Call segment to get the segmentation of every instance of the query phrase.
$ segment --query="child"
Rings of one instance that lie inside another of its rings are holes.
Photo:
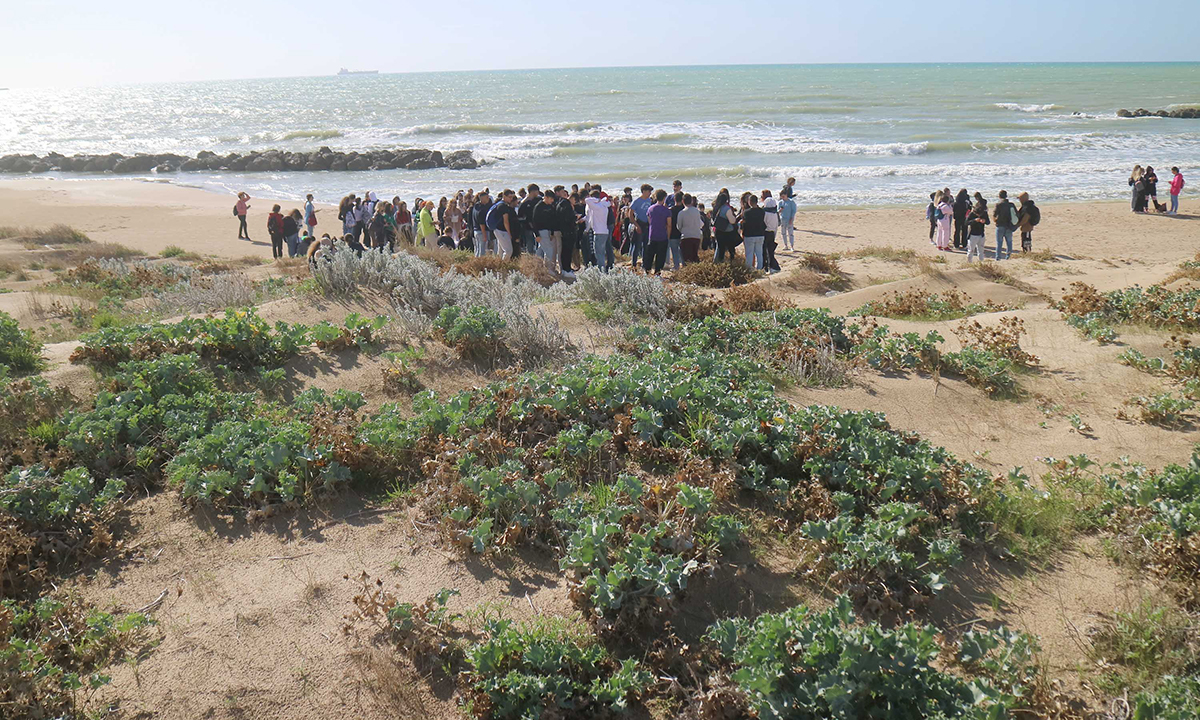
[[[781,242],[786,248],[790,250],[794,249],[794,223],[797,210],[797,206],[795,201],[791,195],[782,199],[779,203],[779,216],[780,224]]]
[[[1179,196],[1185,184],[1184,178],[1181,173],[1178,167],[1172,167],[1171,170],[1173,174],[1170,184],[1170,208],[1168,212],[1169,215],[1177,215]]]
[[[935,242],[935,235],[937,231],[937,227],[936,210],[937,204],[935,200],[937,193],[930,193],[930,200],[926,210],[926,217],[930,224],[929,237],[931,244]]]
[[[973,257],[983,262],[984,236],[985,228],[990,222],[986,203],[980,197],[967,218],[968,229],[967,250],[967,263],[973,263]]]

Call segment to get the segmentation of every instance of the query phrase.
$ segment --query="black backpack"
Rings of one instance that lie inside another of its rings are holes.
[[[1034,204],[1031,203],[1027,212],[1031,226],[1037,226],[1040,222],[1041,217],[1039,208]]]
[[[236,203],[233,207],[233,208],[232,212],[235,217],[239,215],[237,211],[237,207]]]

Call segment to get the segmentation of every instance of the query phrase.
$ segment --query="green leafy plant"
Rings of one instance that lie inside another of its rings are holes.
[[[495,310],[480,306],[473,306],[465,310],[457,306],[453,305],[444,308],[439,312],[433,323],[435,338],[456,349],[463,357],[481,359],[493,356],[504,346],[499,332],[505,327],[506,323]]]
[[[372,319],[368,319],[357,313],[352,313],[345,318],[343,326],[339,328],[327,322],[318,323],[311,330],[312,338],[319,349],[334,352],[339,352],[354,346],[361,350],[368,350],[379,343],[379,332],[389,323],[388,316],[378,316]]]
[[[1170,427],[1179,425],[1185,421],[1189,413],[1196,405],[1196,401],[1170,392],[1166,392],[1145,396],[1139,396],[1131,399],[1126,402],[1135,408],[1139,418],[1148,423]],[[1129,417],[1122,410],[1122,417]]]
[[[417,392],[421,387],[419,376],[422,370],[419,364],[425,357],[425,349],[420,347],[409,347],[397,352],[388,352],[383,354],[384,359],[389,363],[382,368],[384,392],[390,395],[396,395]]]
[[[35,340],[32,332],[22,329],[14,318],[6,312],[0,311],[0,368],[14,374],[24,374],[38,371],[43,367],[42,352],[42,344]]]

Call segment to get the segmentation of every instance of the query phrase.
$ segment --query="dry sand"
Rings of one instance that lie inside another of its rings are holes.
[[[407,512],[382,512],[349,493],[336,503],[253,525],[183,508],[171,492],[133,503],[131,549],[121,560],[90,567],[69,582],[93,601],[133,608],[168,593],[157,615],[162,643],[139,663],[112,667],[113,684],[99,693],[134,718],[193,718],[460,717],[449,684],[435,676],[423,677],[366,634],[342,635],[343,616],[351,610],[352,578],[363,570],[382,579],[404,600],[418,601],[444,585],[462,590],[456,610],[494,600],[515,616],[573,611],[554,561],[539,553],[467,562],[448,555]],[[1014,313],[1027,323],[1023,347],[1041,357],[1041,370],[1020,377],[1024,399],[995,401],[957,379],[861,372],[846,389],[787,389],[788,400],[884,411],[894,426],[915,432],[1000,475],[1017,464],[1036,471],[1041,457],[1084,452],[1107,461],[1125,454],[1153,466],[1186,460],[1200,433],[1194,425],[1171,429],[1121,420],[1115,414],[1130,395],[1165,390],[1165,382],[1115,362],[1122,345],[1101,346],[1071,331],[1049,304],[1070,282],[1083,281],[1104,289],[1159,282],[1200,249],[1200,217],[1133,216],[1124,202],[1046,205],[1033,245],[1054,255],[1004,263],[1013,280],[1003,284],[967,266],[962,253],[939,253],[928,243],[922,206],[800,213],[796,240],[802,252],[849,253],[871,247],[908,249],[933,262],[845,256],[840,262],[851,289],[832,297],[787,287],[785,273],[763,283],[789,302],[844,312],[898,289],[961,290],[977,302],[988,299],[1020,306],[1018,311],[977,317],[983,324]],[[152,255],[173,244],[203,255],[270,257],[262,226],[269,201],[252,201],[252,243],[237,240],[230,198],[161,183],[102,180],[68,182],[39,179],[0,182],[0,224],[42,227],[62,221],[103,242],[115,242]],[[1107,560],[1095,541],[1088,540],[1041,572],[1023,572],[978,555],[971,557],[925,619],[954,625],[982,618],[1039,633],[1052,674],[1077,690],[1081,635],[1113,609],[1148,594],[1165,603],[1158,589],[1135,584]],[[733,557],[717,577],[697,579],[679,616],[680,626],[705,623],[716,612],[742,614],[812,599],[813,590],[797,580],[795,560],[782,547],[753,561]],[[374,407],[381,401],[378,359],[365,356],[327,357],[312,352],[289,364],[296,386],[360,389]],[[266,304],[260,312],[272,321],[305,322],[384,310],[364,304],[317,303],[290,298]],[[578,310],[547,307],[588,351],[608,352],[614,333],[587,321]],[[488,381],[431,351],[430,385],[442,394]],[[87,390],[91,371],[65,363],[71,344],[50,347],[54,380]],[[1121,343],[1160,356],[1165,333],[1122,328]],[[896,330],[938,330],[954,349],[956,323],[886,322]],[[0,241],[0,260],[20,261],[30,250]],[[21,311],[20,292],[0,296],[0,308]],[[1094,430],[1081,436],[1067,420],[1077,412]],[[779,252],[785,271],[799,265],[801,252]],[[8,280],[0,286],[23,290],[37,282]],[[337,225],[334,212],[325,211],[326,223]]]

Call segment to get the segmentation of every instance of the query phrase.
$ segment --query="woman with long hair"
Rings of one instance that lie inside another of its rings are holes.
[[[412,214],[407,207],[407,203],[400,201],[395,211],[395,217],[397,225],[397,237],[401,242],[412,245],[414,241],[412,229],[412,223],[413,219]]]
[[[941,191],[936,198],[937,208],[941,215],[938,219],[938,224],[936,242],[939,251],[949,251],[952,246],[952,231],[953,207],[951,203],[952,196],[947,192]]]
[[[1139,164],[1134,166],[1130,177],[1128,183],[1131,189],[1131,206],[1133,213],[1142,212],[1144,185],[1142,181],[1144,171],[1141,165]]]
[[[449,201],[443,214],[443,234],[449,236],[453,242],[456,249],[459,245],[464,214],[460,204],[461,200],[461,193],[451,201]]]
[[[727,192],[722,191],[716,198],[713,204],[712,214],[714,237],[716,246],[714,260],[718,262],[722,261],[728,252],[730,263],[736,259],[736,248],[740,241],[737,229],[737,219],[730,205],[730,197]]]

